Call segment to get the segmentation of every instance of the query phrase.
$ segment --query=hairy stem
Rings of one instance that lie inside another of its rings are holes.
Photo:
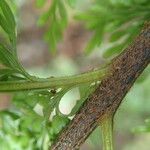
[[[95,82],[100,80],[106,75],[107,69],[108,68],[103,68],[101,69],[85,73],[79,75],[75,75],[66,77],[59,77],[55,78],[53,77],[45,79],[38,79],[38,77],[36,81],[10,81],[8,82],[4,81],[0,82],[0,92],[11,92],[16,91],[33,90],[42,89],[57,88],[69,86],[73,86],[85,83],[90,83]]]

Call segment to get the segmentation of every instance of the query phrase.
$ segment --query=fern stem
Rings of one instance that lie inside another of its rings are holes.
[[[0,84],[0,92],[13,92],[18,91],[33,90],[44,89],[57,88],[69,86],[74,86],[79,85],[85,83],[90,83],[94,82],[99,81],[106,75],[106,72],[107,68],[103,68],[98,70],[85,73],[79,75],[75,75],[63,77],[52,77],[44,79],[35,78],[37,79],[34,81],[26,81],[28,80],[20,81],[1,81]]]
[[[102,135],[103,145],[103,150],[113,150],[113,117],[112,116],[108,116],[102,121],[101,126]]]

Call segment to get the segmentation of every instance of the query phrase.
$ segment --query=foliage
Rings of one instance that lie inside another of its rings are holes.
[[[59,115],[53,117],[53,122],[46,122],[43,117],[36,113],[30,108],[28,108],[33,106],[25,104],[24,103],[24,108],[20,107],[24,110],[20,111],[21,110],[10,111],[12,110],[6,111],[2,111],[1,114],[1,125],[3,128],[0,132],[0,140],[1,148],[4,149],[32,149],[48,149],[49,142],[53,140],[61,129],[65,126],[68,121],[69,121],[68,118],[63,116]],[[17,99],[14,100],[17,101]]]
[[[80,92],[81,99],[77,101],[77,103],[69,114],[65,115],[61,113],[59,109],[59,105],[60,101],[65,94],[75,86],[69,86],[59,87],[55,89],[43,89],[36,91],[17,92],[14,96],[12,100],[12,107],[8,110],[1,111],[0,116],[1,116],[0,123],[1,128],[0,137],[0,143],[2,148],[9,149],[48,149],[48,145],[50,145],[52,141],[56,138],[61,129],[68,123],[70,119],[68,117],[72,116],[78,111],[80,107],[88,96],[95,88],[95,86],[91,86],[91,82],[78,86]],[[24,82],[28,81],[33,82],[39,82],[44,80],[30,75],[26,72],[20,63],[18,59],[16,45],[17,36],[16,31],[16,25],[14,16],[8,4],[4,1],[0,1],[0,5],[1,9],[0,16],[2,18],[0,24],[1,28],[3,29],[9,40],[4,43],[0,43],[0,61],[2,66],[0,69],[0,79],[1,89],[3,84],[10,82],[17,82],[16,85],[24,81]],[[52,7],[56,7],[54,2]],[[6,140],[9,139],[9,142]],[[41,109],[39,113],[38,111]]]
[[[51,6],[47,11],[42,14],[38,22],[39,25],[42,26],[46,24],[48,29],[47,33],[45,34],[45,38],[48,43],[50,47],[51,52],[55,52],[57,45],[57,44],[60,40],[62,37],[63,32],[67,25],[68,19],[65,4],[64,0],[60,1],[61,0],[53,0]],[[44,6],[45,3],[46,5],[46,1],[44,0],[37,0],[37,5],[40,7]]]
[[[150,119],[146,119],[145,122],[145,124],[141,126],[139,126],[133,129],[133,132],[150,132]]]
[[[86,49],[86,53],[91,53],[94,49],[95,47],[99,47],[104,40],[104,39],[106,32],[109,36],[109,41],[110,45],[106,50],[103,56],[107,58],[114,55],[115,54],[117,54],[132,41],[139,31],[145,20],[150,20],[149,9],[150,11],[150,1],[148,0],[137,0],[139,1],[131,0],[107,0],[103,1],[97,0],[95,0],[91,2],[91,6],[78,13],[75,15],[75,19],[76,19],[83,22],[87,28],[93,32],[93,35],[87,45]],[[56,46],[57,42],[61,39],[62,33],[64,30],[67,24],[67,11],[65,11],[65,7],[61,4],[62,5],[61,7],[57,0],[53,0],[53,1],[52,5],[48,11],[41,16],[40,21],[39,19],[40,24],[44,25],[48,19],[48,17],[51,21],[50,24],[51,26],[48,31],[46,35],[49,40],[49,43],[52,51],[56,50]],[[61,13],[61,17],[61,24],[59,24],[59,20],[55,19],[54,20],[54,15],[56,15],[56,9],[53,7],[58,7],[59,13],[57,15]],[[76,4],[77,3],[73,0],[69,0],[67,1],[63,0],[62,3],[70,4],[70,6],[75,6]],[[38,4],[42,7],[43,6],[44,0],[37,0]],[[59,8],[61,8],[62,12],[61,12],[60,11]],[[76,7],[73,8],[76,9]],[[55,25],[55,30],[54,28]],[[55,34],[52,33],[54,32]]]
[[[46,89],[39,88],[39,90],[32,90],[28,87],[28,91],[20,92],[15,93],[12,102],[12,107],[8,110],[0,111],[1,120],[0,118],[0,144],[3,149],[37,149],[48,149],[48,145],[55,140],[58,134],[66,124],[70,121],[70,117],[74,116],[87,98],[94,90],[98,83],[93,81],[86,83],[77,84],[75,79],[75,85],[64,85],[60,86]],[[111,47],[103,55],[107,57],[114,54],[118,54],[122,48],[126,46],[133,38],[140,28],[144,21],[150,19],[149,11],[150,7],[150,2],[147,0],[136,1],[130,0],[124,0],[120,2],[119,0],[110,0],[102,1],[96,0],[91,3],[91,7],[87,8],[84,12],[81,12],[74,17],[80,21],[83,21],[88,29],[94,32],[93,36],[86,48],[87,53],[92,52],[96,46],[99,46],[103,38],[105,33],[109,33],[109,42],[113,43]],[[17,86],[21,83],[37,83],[46,82],[50,79],[52,83],[58,79],[51,77],[48,79],[43,79],[32,76],[26,71],[20,63],[17,54],[17,35],[15,18],[9,5],[5,0],[0,0],[0,26],[7,37],[4,42],[0,42],[0,90],[3,85],[14,82]],[[50,50],[55,52],[58,43],[61,39],[64,31],[68,23],[68,16],[66,7],[70,6],[75,9],[76,1],[74,0],[53,0],[51,5],[46,12],[43,13],[40,18],[38,24],[47,27],[48,31],[45,36],[50,46]],[[80,93],[80,99],[78,100],[70,113],[66,115],[62,114],[59,108],[60,101],[64,95],[75,87],[77,87]],[[47,4],[47,0],[37,0],[36,2],[38,7],[43,7]],[[84,75],[79,77],[84,79],[90,76]],[[125,38],[121,41],[119,40],[123,37]],[[68,81],[66,76],[64,80]],[[144,76],[148,76],[146,72]]]
[[[16,25],[14,16],[12,12],[7,3],[3,0],[1,1],[0,2],[0,25],[1,27],[5,32],[8,38],[8,41],[3,43],[0,43],[0,61],[3,67],[0,70],[0,77],[1,81],[10,80],[8,79],[12,80],[19,79],[21,74],[21,78],[31,78],[31,77],[24,69],[18,60],[17,54],[16,43],[17,36],[16,29]]]
[[[125,1],[127,0],[118,1],[120,0],[110,0],[102,1],[96,0],[92,6],[86,11],[76,16],[77,19],[84,21],[85,24],[88,29],[94,32],[94,34],[86,48],[87,53],[90,53],[96,46],[100,46],[106,33],[109,34],[109,42],[114,44],[111,44],[110,48],[108,48],[104,54],[104,57],[109,57],[113,55],[114,54],[118,54],[126,45],[130,43],[135,36],[139,31],[141,26],[145,20],[149,20],[150,18],[149,12],[150,8],[150,1],[148,0],[135,1],[131,0]],[[123,38],[122,41],[121,40],[120,42],[121,38]]]

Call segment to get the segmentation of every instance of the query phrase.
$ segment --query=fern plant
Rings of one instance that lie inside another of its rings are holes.
[[[15,92],[15,93],[12,99],[12,107],[8,110],[0,111],[1,120],[0,118],[0,144],[2,149],[42,149],[46,150],[57,137],[58,133],[67,125],[71,118],[75,115],[89,95],[93,92],[100,83],[101,79],[106,75],[109,64],[108,64],[93,71],[77,75],[61,77],[57,77],[41,78],[30,75],[24,68],[18,59],[17,50],[17,35],[16,22],[10,6],[6,0],[0,0],[0,26],[5,37],[5,41],[0,42],[0,92]],[[111,43],[110,47],[104,51],[104,57],[112,57],[120,52],[124,47],[128,45],[140,29],[143,22],[150,19],[149,11],[150,9],[150,4],[149,0],[134,1],[132,0],[127,1],[111,0],[102,1],[96,0],[90,2],[91,6],[83,12],[77,12],[74,18],[78,21],[82,21],[88,29],[92,31],[93,35],[90,40],[85,49],[87,53],[90,53],[103,42],[106,33],[109,33],[109,43]],[[67,11],[68,11],[67,7],[71,7],[71,9],[77,9],[76,4],[77,6],[78,1],[72,0],[53,0],[47,11],[43,13],[39,19],[38,24],[47,27],[47,31],[44,38],[48,41],[50,52],[55,52],[57,49],[57,44],[63,37],[63,33],[69,23]],[[59,104],[62,97],[69,91],[76,87],[79,89],[80,94],[80,98],[70,113],[67,115],[62,114],[59,108]],[[105,131],[103,135],[105,149],[110,150],[112,149],[112,135],[111,130],[112,126],[109,120],[107,120],[102,127],[102,130]],[[43,7],[47,4],[47,0],[37,0],[36,2],[38,7]],[[42,107],[42,115],[37,113],[35,109],[37,107]],[[106,142],[108,140],[107,135],[110,141]]]

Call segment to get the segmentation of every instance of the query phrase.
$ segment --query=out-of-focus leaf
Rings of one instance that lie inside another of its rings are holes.
[[[69,119],[68,118],[64,116],[59,116],[57,115],[53,117],[53,120],[51,125],[53,129],[53,132],[56,134],[58,134],[62,129],[69,121]]]
[[[61,0],[58,4],[59,13],[61,18],[59,26],[62,28],[62,32],[64,28],[66,28],[68,20],[68,18],[65,6],[63,2]],[[62,34],[62,33],[61,32],[61,34]]]
[[[0,46],[0,62],[6,66],[12,68],[16,69],[15,68],[17,69],[18,65],[17,61],[12,52],[4,47],[1,43]]]
[[[39,17],[38,22],[39,27],[40,26],[44,26],[49,18],[50,18],[50,14],[49,13],[51,12],[48,11],[46,12],[45,12]]]
[[[13,50],[10,50],[4,46],[0,43],[0,63],[5,66],[3,67],[11,70],[13,70],[12,73],[15,72],[23,75],[24,77],[29,79],[33,77],[31,76],[26,72],[22,66],[18,61],[16,54]],[[8,73],[8,69],[6,73],[7,75]]]
[[[20,92],[16,94],[13,98],[13,102],[16,106],[21,108],[21,107],[25,109],[30,109],[32,111],[37,103],[38,103],[38,100],[40,96],[38,94],[34,94],[34,92]]]
[[[5,111],[0,111],[0,115],[7,115],[11,117],[15,120],[19,118],[20,118],[20,114],[14,111],[8,110],[3,110]]]
[[[5,68],[5,67],[2,69],[0,69],[0,81],[10,81],[21,80],[25,80],[25,78],[21,75],[19,71],[11,68]]]
[[[3,75],[7,75],[11,74],[16,73],[16,70],[10,69],[6,68],[8,69],[0,69],[0,76]]]
[[[98,0],[92,3],[93,5],[87,9],[83,11],[76,16],[76,20],[77,19],[81,21],[85,24],[86,28],[95,33],[97,33],[98,29],[103,28],[105,32],[100,32],[99,34],[99,38],[95,38],[95,34],[92,36],[90,44],[88,43],[89,47],[85,50],[89,53],[93,51],[95,47],[99,46],[99,43],[104,41],[100,38],[102,37],[106,34],[113,34],[110,41],[116,42],[117,41],[122,37],[127,34],[129,36],[129,40],[126,40],[126,42],[123,42],[124,46],[132,42],[133,38],[134,38],[133,33],[138,33],[133,31],[135,29],[139,29],[141,28],[141,24],[142,22],[142,25],[145,20],[149,20],[148,18],[150,17],[149,12],[150,4],[147,0],[144,2],[139,3],[135,1],[121,1],[117,0],[109,1],[98,1]],[[123,31],[119,30],[118,32],[119,27]],[[142,14],[144,9],[144,15]],[[139,16],[141,16],[140,18],[139,20]],[[134,4],[134,9],[133,7]]]
[[[150,132],[150,119],[146,119],[145,121],[145,125],[141,126],[135,127],[132,131],[136,133],[146,132]]]
[[[113,33],[110,38],[110,42],[114,42],[117,41],[125,35],[127,34],[127,31],[123,30],[122,31],[118,31]]]
[[[45,40],[47,41],[50,48],[50,51],[53,53],[55,53],[57,48],[57,44],[61,39],[64,31],[67,25],[68,21],[67,11],[66,10],[65,3],[64,1],[54,0],[53,0],[51,4],[51,6],[47,11],[42,14],[38,22],[39,25],[42,26],[44,25],[47,26],[48,30],[46,34],[45,35]]]
[[[68,3],[73,9],[75,5],[77,0],[68,0]]]
[[[13,14],[9,6],[5,0],[1,0],[0,3],[0,7],[2,11],[2,14],[0,14],[0,25],[8,35],[11,43],[12,43],[12,46],[15,47],[16,45],[16,29],[15,31],[16,26],[15,19]]]
[[[106,58],[107,58],[119,53],[123,50],[124,47],[124,43],[121,43],[121,44],[113,46],[106,50],[103,55],[105,59]]]
[[[54,26],[58,24],[56,23],[55,25],[55,21],[52,25],[51,23],[51,26],[48,32],[47,33],[46,35],[45,33],[45,39],[47,40],[48,44],[51,49],[50,51],[54,54],[56,52],[56,48],[57,44],[56,37],[59,37],[60,39],[59,34],[55,34],[56,30],[56,26]]]
[[[150,129],[144,126],[140,126],[135,128],[132,130],[132,131],[136,133],[138,133],[141,132],[139,133],[144,132],[150,132]]]
[[[86,49],[85,49],[87,54],[92,53],[90,52],[94,50],[93,49],[97,46],[97,47],[100,46],[100,45],[102,41],[103,36],[102,35],[103,31],[103,27],[101,27],[101,29],[96,31],[91,39],[90,38],[89,45],[88,43]]]
[[[6,0],[1,0],[0,2],[0,6],[6,19],[7,19],[7,21],[10,27],[14,30],[16,25],[14,16],[9,6],[5,1]]]
[[[36,0],[36,3],[37,7],[43,7],[46,2],[46,0]]]
[[[0,14],[0,25],[4,31],[8,34],[12,33],[11,32],[11,29],[9,25],[8,24],[8,23],[4,17]]]

